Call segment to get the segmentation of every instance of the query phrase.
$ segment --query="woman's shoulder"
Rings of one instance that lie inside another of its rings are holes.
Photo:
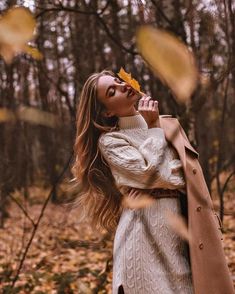
[[[124,134],[118,130],[114,131],[111,131],[102,133],[99,138],[98,141],[99,147],[100,145],[105,146],[112,146],[110,145],[116,144],[117,141],[123,140],[128,141],[128,137]]]

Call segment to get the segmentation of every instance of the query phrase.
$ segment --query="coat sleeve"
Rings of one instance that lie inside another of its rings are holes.
[[[103,133],[99,139],[99,148],[104,158],[109,165],[112,171],[114,176],[118,181],[119,185],[125,185],[140,188],[146,188],[146,184],[150,178],[152,183],[152,181],[156,182],[159,177],[158,168],[163,159],[164,154],[167,144],[163,129],[159,128],[148,129],[148,134],[146,140],[137,148],[131,145],[128,137],[117,132],[113,133]]]

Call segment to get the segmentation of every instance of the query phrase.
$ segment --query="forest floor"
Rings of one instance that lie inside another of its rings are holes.
[[[15,202],[11,201],[8,209],[9,217],[5,219],[4,227],[0,229],[0,293],[18,293],[51,294],[56,293],[61,294],[84,293],[111,293],[112,269],[112,244],[113,236],[102,235],[94,234],[86,224],[77,222],[77,210],[69,211],[60,205],[49,204],[42,219],[23,265],[14,289],[11,289],[11,283],[15,276],[24,249],[32,233],[32,224]],[[228,264],[235,285],[235,204],[234,189],[231,191],[227,192],[225,196],[224,239],[223,244]],[[26,209],[33,221],[36,221],[40,213],[43,202],[48,194],[48,190],[44,190],[35,187],[30,189],[30,200],[27,201]],[[215,210],[218,210],[219,204],[218,199],[213,199]],[[18,191],[13,196],[20,201],[22,197]]]

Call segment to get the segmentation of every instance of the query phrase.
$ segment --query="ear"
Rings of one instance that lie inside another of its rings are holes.
[[[109,118],[115,115],[112,111],[106,110],[105,109],[102,113],[103,116],[107,118]]]

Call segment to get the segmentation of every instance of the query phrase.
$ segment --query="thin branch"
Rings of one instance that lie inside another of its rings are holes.
[[[230,159],[225,162],[221,167],[220,169],[220,173],[224,171],[230,167],[230,165],[234,163],[235,159],[235,154],[233,154]],[[217,172],[214,174],[213,174],[211,178],[211,182],[216,178],[217,174]]]
[[[62,171],[56,180],[52,188],[43,205],[39,216],[37,221],[34,226],[32,233],[26,246],[21,259],[15,276],[12,281],[11,288],[12,290],[19,277],[19,275],[21,271],[28,252],[36,233],[41,220],[44,214],[46,208],[56,188],[56,187],[62,179],[63,176],[65,172],[69,166],[71,161],[73,157],[73,153],[72,153],[69,158],[69,159],[64,167]]]
[[[160,7],[158,3],[154,0],[151,0],[152,3],[156,8],[159,13],[166,22],[172,27],[173,27],[172,22],[170,20],[163,11]]]
[[[59,7],[57,7],[47,8],[43,10],[37,14],[36,15],[35,17],[36,19],[43,16],[45,14],[49,12],[61,12],[59,11],[73,12],[81,14],[89,15],[93,15],[97,14],[93,11],[85,11],[77,9],[67,7],[63,6]]]
[[[104,6],[100,11],[100,12],[95,11],[91,11],[81,10],[76,8],[76,9],[71,7],[67,7],[62,4],[62,3],[56,7],[44,8],[38,8],[43,10],[37,14],[36,14],[35,18],[37,18],[42,17],[45,13],[59,11],[75,12],[81,14],[90,15],[94,15],[99,14],[97,15],[102,15],[108,7],[111,1],[109,0],[108,0]]]
[[[75,110],[71,104],[69,98],[68,93],[61,88],[59,80],[58,82],[55,82],[47,73],[44,69],[43,65],[41,68],[42,72],[51,83],[55,86],[57,91],[63,96],[64,96],[65,99],[70,113],[73,118],[75,117]]]
[[[216,176],[217,186],[218,191],[220,200],[220,218],[223,224],[224,205],[223,193],[222,192],[220,180],[219,176],[221,169],[222,148],[222,144],[224,140],[224,128],[225,116],[227,108],[228,89],[229,85],[229,77],[227,77],[224,94],[224,98],[223,105],[221,120],[221,125],[219,140],[218,154],[217,167],[217,172]]]
[[[138,52],[126,47],[120,42],[115,38],[111,32],[103,19],[97,14],[96,15],[96,16],[101,25],[103,26],[104,30],[110,39],[122,49],[128,53],[134,55],[132,56],[138,55]]]
[[[223,195],[225,191],[230,180],[233,176],[234,174],[235,176],[235,170],[233,171],[232,171],[226,180],[222,189],[222,193]]]
[[[112,33],[109,29],[107,25],[101,16],[103,14],[104,10],[108,7],[109,1],[108,2],[104,8],[106,8],[104,9],[102,9],[101,12],[93,11],[85,11],[73,8],[66,7],[61,5],[60,7],[56,7],[45,9],[36,15],[36,18],[42,17],[44,14],[48,12],[63,11],[76,13],[88,15],[94,15],[97,19],[110,39],[117,45],[126,52],[133,55],[133,56],[138,55],[138,52],[131,49],[131,48],[132,47],[128,48],[122,44],[119,40],[114,37]]]
[[[32,224],[34,227],[35,225],[35,224],[33,220],[30,216],[26,210],[21,204],[12,194],[8,194],[8,195],[17,205],[22,211],[24,214],[29,220]]]

